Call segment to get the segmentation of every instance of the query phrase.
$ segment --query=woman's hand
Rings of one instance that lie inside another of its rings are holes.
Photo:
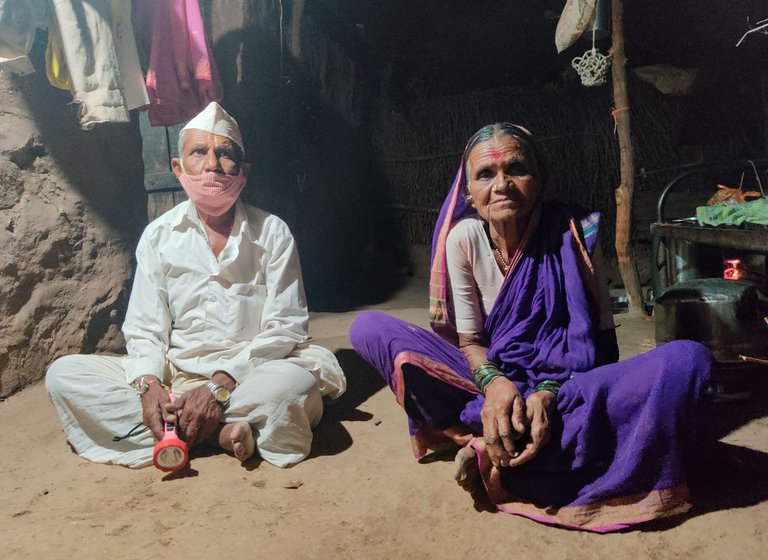
[[[525,433],[528,422],[525,412],[525,405],[522,396],[514,383],[501,376],[494,379],[485,387],[485,401],[481,414],[483,426],[483,436],[489,457],[494,466],[498,467],[510,465],[511,458],[517,456],[514,442]]]
[[[530,394],[526,400],[525,407],[530,428],[530,436],[521,453],[509,461],[509,466],[519,466],[533,459],[551,439],[551,425],[553,416],[556,412],[556,397],[551,391],[541,390]]]

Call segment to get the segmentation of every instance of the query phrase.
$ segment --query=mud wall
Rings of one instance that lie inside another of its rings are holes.
[[[132,124],[100,126],[86,133],[78,128],[69,93],[51,88],[42,72],[22,77],[0,74],[0,99],[4,100],[0,120],[0,396],[5,396],[42,377],[48,364],[59,355],[83,352],[121,352],[124,344],[120,332],[132,271],[132,250],[146,222],[146,204],[138,127]]]
[[[383,211],[367,123],[377,82],[366,61],[353,58],[357,49],[339,46],[308,14],[300,15],[300,2],[276,3],[270,0],[208,0],[202,4],[224,88],[224,104],[240,122],[253,171],[245,199],[281,216],[290,224],[299,244],[310,309],[343,309],[386,297],[391,285],[389,272],[400,257],[397,241],[386,234],[390,222]],[[30,55],[39,72],[28,76],[0,76],[0,95],[5,103],[0,116],[0,395],[6,395],[42,377],[48,364],[59,355],[82,352],[122,352],[124,344],[120,332],[131,284],[133,250],[147,219],[139,125],[100,125],[87,133],[78,128],[70,93],[53,88],[45,79],[42,38]]]

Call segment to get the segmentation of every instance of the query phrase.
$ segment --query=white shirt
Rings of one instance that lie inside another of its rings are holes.
[[[216,371],[224,370],[238,382],[250,368],[272,360],[285,358],[301,343],[307,341],[308,312],[301,276],[299,259],[294,240],[286,224],[279,218],[260,209],[237,202],[232,230],[218,261],[210,247],[205,229],[198,217],[194,204],[186,200],[150,223],[142,235],[136,250],[137,268],[123,330],[128,351],[127,378],[129,382],[140,376],[150,374],[162,377],[166,359],[182,371],[211,377]]]
[[[504,279],[485,231],[482,219],[477,216],[471,216],[458,221],[449,232],[446,243],[446,260],[454,308],[457,333],[471,334],[484,332],[484,323],[497,298]],[[596,245],[592,260],[598,279],[598,284],[600,304],[599,329],[604,330],[614,328],[607,278],[600,245]]]
[[[480,333],[484,331],[484,323],[499,293],[504,277],[496,261],[481,218],[473,216],[458,221],[449,232],[446,243],[446,261],[452,294],[457,333]]]

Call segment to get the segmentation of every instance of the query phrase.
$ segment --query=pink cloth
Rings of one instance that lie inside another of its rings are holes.
[[[196,206],[207,215],[220,216],[226,213],[236,202],[246,183],[246,179],[242,172],[235,176],[211,172],[205,172],[199,175],[190,175],[183,173],[179,176],[179,180],[185,192]]]
[[[135,0],[134,5],[134,19],[138,42],[150,59],[146,79],[146,85],[150,100],[148,114],[151,126],[172,126],[191,119],[212,101],[221,101],[222,95],[216,64],[206,41],[204,26],[197,0]]]

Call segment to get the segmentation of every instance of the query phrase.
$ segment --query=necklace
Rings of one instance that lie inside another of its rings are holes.
[[[501,252],[498,247],[495,247],[495,251],[501,262],[503,270],[504,275],[508,274],[509,268],[509,264],[507,260],[506,260]]]

